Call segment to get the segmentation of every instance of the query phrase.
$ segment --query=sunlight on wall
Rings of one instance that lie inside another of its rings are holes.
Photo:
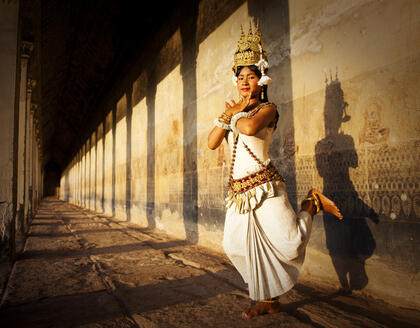
[[[81,169],[82,165],[81,158],[81,149],[78,153],[77,158],[77,203],[75,204],[80,205],[81,205],[82,186],[82,178]]]
[[[314,2],[309,1],[289,2],[290,12],[291,61],[295,124],[296,138],[300,153],[306,154],[314,152],[313,143],[325,136],[323,120],[323,109],[325,102],[326,77],[329,81],[337,79],[342,83],[345,101],[348,105],[346,110],[352,119],[340,126],[343,132],[358,136],[361,132],[367,113],[381,111],[383,127],[391,128],[390,140],[403,141],[414,137],[419,116],[416,112],[414,103],[404,103],[403,98],[416,99],[416,72],[407,72],[408,58],[412,57],[418,50],[420,39],[419,33],[415,34],[416,26],[420,27],[419,19],[411,16],[414,6],[410,1],[381,3],[361,0],[351,2],[343,0]],[[395,79],[395,85],[388,82]],[[405,79],[404,84],[396,83]],[[307,131],[311,131],[309,139]],[[355,143],[360,143],[356,138]]]
[[[148,116],[146,98],[143,98],[140,102],[133,107],[132,118],[131,157],[131,177],[132,181],[131,186],[131,212],[132,222],[136,223],[142,226],[147,226],[146,208],[147,198],[147,138],[148,128],[147,124],[148,120]]]
[[[113,163],[112,165],[113,157],[113,147],[112,124],[112,111],[110,111],[106,117],[105,122],[105,139],[104,160],[105,158],[104,165],[104,213],[111,215],[113,214],[112,203],[113,177],[112,179],[113,169]]]
[[[97,129],[97,134],[96,157],[96,170],[95,175],[96,173],[96,211],[102,212],[103,210],[102,206],[103,184],[103,159],[104,161],[103,154],[104,156],[103,149],[103,126],[104,125],[100,124]]]
[[[179,65],[157,85],[155,108],[155,201],[161,208],[161,213],[159,217],[156,217],[156,226],[161,229],[167,229],[170,225],[171,229],[175,229],[174,234],[181,236],[185,233],[182,221],[183,173],[183,109],[182,105],[183,99],[183,83]]]
[[[86,168],[86,161],[87,163],[86,156],[86,144],[84,144],[82,148],[82,156],[81,175],[81,205],[85,207],[86,207],[86,193],[87,189],[86,187],[87,183]]]
[[[95,200],[95,196],[96,174],[96,134],[97,133],[93,132],[90,139],[91,146],[90,153],[90,169],[89,176],[90,174],[89,181],[89,193],[90,197],[89,208],[90,209],[94,211],[96,210],[95,206],[96,206]]]
[[[125,95],[117,102],[116,117],[115,144],[115,215],[119,218],[126,219],[126,181],[127,177],[126,172],[127,148],[127,100]]]
[[[89,138],[86,142],[86,147],[87,151],[86,156],[86,206],[89,210],[91,207],[91,189],[90,189],[92,181],[91,171],[92,161],[91,156],[92,152],[91,139]]]

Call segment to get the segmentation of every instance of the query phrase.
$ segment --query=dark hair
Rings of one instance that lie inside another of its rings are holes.
[[[258,67],[254,65],[250,65],[248,66],[238,66],[236,72],[236,77],[238,77],[241,71],[244,67],[248,67],[250,70],[256,74],[258,78],[261,78],[262,74]],[[267,85],[263,85],[262,88],[262,92],[263,96],[262,98],[260,93],[260,101],[263,102],[268,102],[267,87]],[[265,74],[266,72],[268,70],[265,70]]]

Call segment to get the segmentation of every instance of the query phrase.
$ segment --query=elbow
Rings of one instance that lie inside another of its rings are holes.
[[[208,140],[208,144],[207,144],[209,149],[211,150],[215,150],[218,146],[214,141],[213,142],[209,136]]]
[[[218,147],[212,144],[208,143],[208,147],[210,150],[214,150]]]
[[[243,126],[240,130],[241,133],[246,135],[249,136],[254,136],[257,132],[255,128],[255,127],[250,124],[246,124],[248,125]]]

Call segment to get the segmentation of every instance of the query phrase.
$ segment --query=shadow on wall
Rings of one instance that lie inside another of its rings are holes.
[[[155,217],[155,204],[154,200],[155,194],[155,130],[155,118],[154,114],[155,112],[156,90],[156,85],[153,84],[148,88],[146,97],[148,126],[147,133],[147,196],[146,213],[148,224],[148,229],[154,229],[156,226]],[[149,80],[153,81],[154,74],[149,73]]]
[[[349,176],[349,168],[358,168],[358,157],[352,136],[343,133],[339,131],[342,123],[352,119],[346,113],[347,104],[344,99],[344,95],[340,82],[336,76],[335,80],[331,79],[327,84],[325,92],[324,119],[325,129],[325,138],[316,143],[315,152],[317,169],[324,182],[324,194],[335,201],[345,218],[341,221],[327,213],[323,213],[323,219],[326,237],[326,244],[342,288],[348,290],[361,290],[369,283],[365,268],[365,262],[373,253],[376,247],[375,241],[365,218],[369,218],[378,224],[378,215],[360,199]]]
[[[198,8],[198,3],[194,3],[190,9],[186,19],[181,26],[182,50],[182,54],[181,71],[183,83],[183,164],[183,218],[186,240],[194,244],[198,243],[198,185],[197,162],[197,83],[197,75],[196,66],[198,49],[197,34]]]
[[[268,100],[277,104],[280,118],[277,128],[274,132],[272,142],[270,148],[270,157],[286,181],[286,187],[289,200],[296,211],[298,210],[297,201],[296,169],[295,162],[295,157],[296,149],[294,127],[294,116],[292,80],[290,51],[291,47],[290,42],[290,19],[289,15],[290,9],[288,0],[279,0],[265,1],[263,7],[260,1],[256,0],[248,0],[249,15],[254,18],[254,23],[258,22],[262,35],[265,47],[268,54],[268,60],[270,64],[269,73],[274,82],[268,87]]]

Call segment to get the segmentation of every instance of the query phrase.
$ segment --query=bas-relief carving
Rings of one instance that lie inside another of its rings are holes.
[[[364,115],[364,125],[359,137],[359,144],[362,144],[366,142],[372,144],[383,143],[387,142],[389,137],[390,129],[382,125],[381,119],[382,113],[381,115],[382,109],[378,103],[374,102],[367,106]]]

